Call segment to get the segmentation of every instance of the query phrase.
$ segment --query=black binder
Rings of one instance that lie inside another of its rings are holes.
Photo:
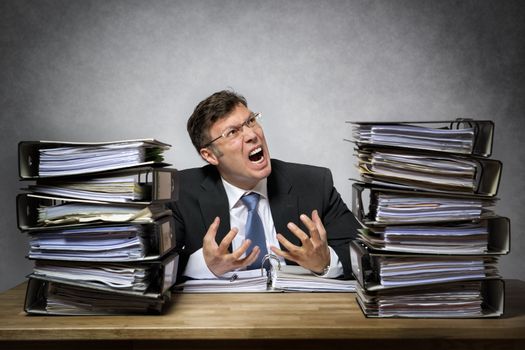
[[[20,179],[34,179],[42,177],[39,167],[40,161],[40,150],[61,147],[84,147],[88,148],[101,147],[105,147],[118,144],[129,143],[142,144],[136,148],[147,150],[157,150],[155,156],[150,156],[146,155],[143,160],[124,165],[120,164],[114,164],[106,167],[102,170],[80,170],[76,172],[64,174],[62,175],[89,174],[96,172],[115,170],[137,166],[144,166],[156,164],[160,166],[168,164],[163,163],[159,154],[171,147],[170,145],[154,139],[139,139],[137,140],[126,140],[106,142],[75,142],[53,141],[21,141],[18,145],[19,175]]]
[[[381,222],[377,220],[377,198],[381,195],[392,195],[406,197],[424,199],[430,201],[440,199],[460,200],[473,201],[479,203],[482,207],[480,215],[467,215],[450,219],[445,217],[437,219],[421,216],[411,223],[429,223],[459,221],[467,221],[483,219],[495,216],[494,212],[490,209],[495,203],[498,198],[475,195],[442,193],[434,192],[425,192],[416,190],[400,189],[375,185],[356,183],[352,183],[352,211],[355,216],[366,227],[407,224],[409,223],[403,221]]]
[[[412,169],[401,161],[395,166],[388,162],[382,165],[383,172],[377,171],[369,164],[378,152],[389,155],[411,156],[426,159],[430,162],[434,155],[420,152],[403,150],[390,150],[382,148],[372,148],[364,147],[357,150],[362,181],[366,183],[408,189],[418,189],[423,191],[444,192],[455,194],[473,194],[487,196],[495,196],[498,190],[502,171],[502,163],[497,160],[475,157],[467,157],[458,155],[444,154],[435,155],[439,160],[460,166],[464,162],[475,163],[473,178],[465,181],[458,175],[441,175],[432,181],[430,176],[439,174],[439,170],[433,169],[431,165],[426,169],[416,168]],[[464,184],[463,186],[452,181],[461,180],[473,184],[468,186]]]
[[[109,257],[102,254],[104,250],[100,250],[100,255],[92,252],[88,255],[81,251],[76,250],[58,249],[49,250],[43,249],[33,249],[30,247],[27,258],[32,259],[59,260],[64,261],[82,261],[89,262],[104,261],[109,262],[148,261],[162,258],[176,247],[176,241],[175,224],[172,216],[167,216],[148,224],[132,224],[128,225],[120,224],[93,225],[62,229],[56,228],[46,230],[32,231],[26,231],[30,236],[30,244],[33,239],[38,239],[46,236],[55,236],[60,235],[64,237],[69,237],[70,244],[75,243],[75,237],[78,237],[78,233],[91,228],[96,228],[99,233],[109,235],[113,232],[119,232],[119,229],[130,227],[134,229],[133,233],[129,233],[127,239],[139,237],[143,243],[143,247],[139,254],[132,255],[124,249],[120,257]],[[98,238],[100,243],[104,245],[104,239]]]
[[[408,243],[396,245],[390,244],[384,239],[385,227],[380,227],[376,226],[362,229],[359,229],[358,239],[368,247],[373,250],[379,251],[400,252],[415,252],[433,254],[441,254],[450,255],[455,254],[453,249],[447,248],[451,245],[443,245],[441,250],[432,250],[432,248],[425,249],[425,245],[420,244],[419,248],[407,249],[403,249]],[[510,220],[505,217],[496,216],[491,218],[483,219],[474,221],[471,223],[486,226],[488,233],[486,243],[486,251],[482,254],[491,255],[504,255],[509,253],[510,249]],[[448,223],[440,225],[446,228],[453,228],[460,227],[465,223]],[[420,229],[424,229],[427,225],[419,226]],[[443,239],[451,240],[451,238],[444,237]],[[438,228],[441,226],[437,225],[432,228]],[[402,227],[410,227],[408,224]],[[469,253],[462,253],[463,256]],[[470,253],[475,255],[480,253]]]
[[[81,175],[63,177],[37,178],[36,185],[29,185],[27,189],[34,193],[57,197],[86,199],[87,195],[91,195],[96,200],[107,202],[122,203],[126,203],[131,202],[135,203],[148,204],[154,202],[165,202],[176,201],[178,198],[179,187],[177,170],[173,168],[140,167],[121,170],[116,170],[108,172],[94,173],[89,176]],[[103,196],[94,192],[84,191],[76,193],[70,190],[66,192],[65,184],[85,184],[92,179],[102,180],[108,178],[117,177],[130,176],[135,178],[134,183],[140,188],[141,198],[134,200],[121,200],[107,196]]]
[[[48,251],[44,254],[30,250],[28,253],[28,258],[33,259],[94,262],[99,261],[104,262],[110,262],[148,261],[159,259],[173,250],[176,246],[176,236],[174,220],[172,216],[167,216],[147,224],[111,224],[74,226],[70,227],[56,227],[45,229],[24,231],[32,238],[38,238],[47,234],[51,235],[55,235],[59,233],[64,237],[73,236],[70,240],[70,244],[74,243],[74,234],[93,228],[97,229],[101,232],[111,233],[116,231],[120,228],[131,226],[135,228],[135,233],[130,235],[130,237],[138,236],[142,237],[144,244],[144,250],[140,257],[118,258],[106,258],[94,254],[91,258],[78,251],[56,250]]]
[[[57,206],[70,203],[77,204],[98,205],[102,205],[107,207],[113,205],[117,205],[116,203],[112,203],[96,201],[55,197],[32,194],[19,194],[17,197],[17,218],[18,228],[22,231],[31,231],[47,229],[51,227],[56,228],[63,228],[74,227],[105,223],[102,221],[97,221],[85,223],[58,224],[46,226],[38,222],[39,213],[38,212],[40,207],[48,207]],[[171,210],[166,207],[165,203],[155,203],[147,205],[143,203],[123,203],[118,205],[128,207],[136,210],[149,208],[152,214],[150,222],[172,214]]]
[[[75,284],[30,277],[28,281],[24,306],[24,311],[30,315],[71,315],[78,316],[101,315],[130,315],[135,314],[139,315],[148,314],[153,314],[157,315],[162,313],[166,304],[171,300],[171,293],[162,294],[159,298],[154,298],[111,291],[99,290]],[[51,300],[57,297],[59,306],[53,308],[52,305],[56,303]]]
[[[395,289],[407,287],[413,287],[442,284],[448,281],[463,281],[475,279],[496,278],[500,278],[498,271],[494,267],[497,262],[497,256],[491,255],[479,255],[475,256],[461,255],[410,254],[391,252],[381,252],[372,250],[362,243],[358,241],[352,241],[350,245],[350,249],[352,272],[361,287],[367,291],[375,291],[385,289]],[[439,275],[440,271],[438,269],[433,276],[419,269],[414,269],[413,272],[421,273],[422,279],[413,278],[396,284],[387,285],[381,282],[383,271],[381,267],[383,262],[403,260],[408,263],[412,263],[417,262],[417,259],[422,259],[431,263],[440,264],[461,264],[476,259],[482,263],[484,277],[470,277],[476,274],[469,275],[468,272],[460,271],[450,274],[445,274]]]
[[[503,315],[505,307],[504,299],[505,289],[504,281],[500,279],[484,279],[480,280],[453,282],[434,285],[419,286],[415,288],[410,287],[367,291],[358,284],[356,299],[364,315],[369,318],[385,317],[396,318],[488,318],[499,317]],[[471,314],[461,309],[461,305],[464,301],[464,296],[460,293],[475,286],[480,293],[481,299],[480,312]],[[446,311],[433,305],[440,303],[456,303],[460,306],[453,306]],[[414,303],[424,304],[419,298],[409,299],[416,296],[431,303],[430,310],[414,305]],[[444,295],[431,297],[437,293],[444,293]]]
[[[31,278],[40,279],[79,286],[99,291],[115,292],[120,294],[157,299],[170,290],[176,280],[178,266],[179,256],[176,252],[172,252],[160,260],[121,263],[117,262],[106,263],[101,261],[92,262],[40,260],[36,260],[34,271],[28,276]],[[147,288],[144,290],[136,288],[125,287],[119,288],[113,287],[96,280],[96,277],[90,276],[89,279],[83,280],[81,272],[74,278],[65,277],[53,272],[53,267],[58,268],[70,268],[74,271],[79,271],[83,268],[109,269],[128,268],[132,269],[134,268],[143,270],[147,272]],[[52,271],[49,273],[44,272],[40,273],[38,269],[48,267]]]
[[[371,128],[383,126],[413,126],[427,128],[437,130],[454,130],[472,128],[472,146],[470,149],[461,151],[452,151],[452,153],[461,153],[484,157],[490,157],[492,150],[494,131],[494,123],[489,120],[476,120],[459,118],[455,120],[443,121],[417,121],[395,122],[356,122],[350,121],[346,122],[352,124],[358,128],[363,128],[370,131]],[[437,150],[432,147],[419,147],[402,143],[375,142],[366,138],[359,138],[354,132],[354,139],[358,146],[364,146],[375,145],[415,149],[430,150]]]

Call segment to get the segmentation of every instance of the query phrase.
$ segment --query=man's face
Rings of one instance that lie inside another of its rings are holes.
[[[248,190],[253,188],[260,180],[267,177],[271,172],[271,165],[269,152],[262,128],[257,122],[252,128],[245,126],[234,139],[221,138],[215,141],[212,146],[201,149],[200,153],[203,158],[211,164],[216,165],[222,177],[230,183],[240,188]],[[212,140],[221,135],[227,128],[239,126],[250,117],[251,111],[242,104],[238,104],[230,114],[214,123],[209,130],[209,135]],[[215,152],[212,151],[212,147],[216,148]]]

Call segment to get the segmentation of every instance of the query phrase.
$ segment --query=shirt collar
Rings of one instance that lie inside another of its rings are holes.
[[[229,206],[230,210],[238,203],[240,199],[244,194],[253,192],[257,193],[264,198],[268,198],[267,193],[267,178],[261,179],[253,189],[248,191],[237,187],[231,184],[221,177],[222,182],[226,193],[228,198]]]

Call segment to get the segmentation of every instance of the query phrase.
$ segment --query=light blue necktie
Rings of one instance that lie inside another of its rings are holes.
[[[257,206],[260,197],[259,194],[253,192],[241,197],[241,200],[248,210],[248,215],[245,230],[245,238],[250,239],[252,243],[246,254],[250,254],[254,246],[259,246],[260,250],[260,253],[256,261],[247,267],[248,270],[261,268],[262,259],[268,254],[264,229],[262,222],[257,212]]]

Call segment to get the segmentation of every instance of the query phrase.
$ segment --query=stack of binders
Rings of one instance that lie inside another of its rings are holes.
[[[19,175],[21,180],[32,180],[23,193],[17,196],[18,229],[30,236],[28,258],[34,260],[34,270],[29,276],[24,309],[29,314],[71,315],[154,314],[162,313],[171,296],[170,290],[176,279],[179,258],[175,250],[175,237],[173,217],[166,204],[177,199],[178,193],[177,171],[164,164],[162,154],[170,145],[151,139],[92,143],[83,143],[44,141],[24,141],[19,143]]]
[[[352,269],[357,281],[357,300],[366,317],[476,318],[502,316],[504,307],[504,283],[498,271],[498,256],[509,253],[510,237],[510,219],[494,214],[494,207],[502,169],[501,162],[489,158],[491,154],[494,125],[491,121],[457,120],[450,122],[408,122],[386,123],[352,122],[355,151],[360,177],[353,185],[352,211],[363,227],[358,234],[358,239],[351,244]]]

